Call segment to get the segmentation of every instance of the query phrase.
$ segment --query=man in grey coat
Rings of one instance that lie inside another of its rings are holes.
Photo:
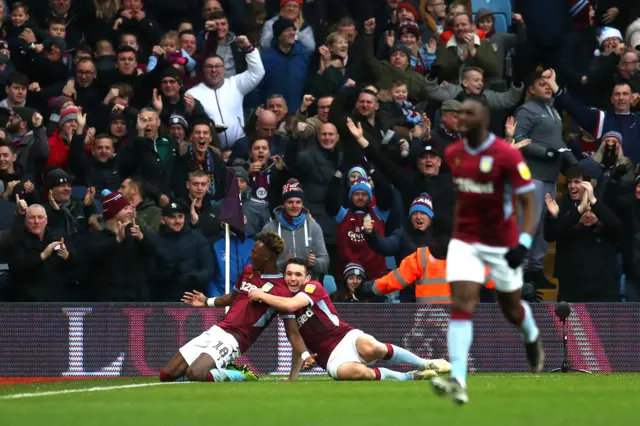
[[[319,280],[322,275],[328,273],[329,259],[322,230],[318,224],[304,207],[304,193],[300,184],[296,179],[290,179],[283,187],[282,198],[283,202],[282,206],[275,209],[275,218],[266,225],[263,230],[277,233],[285,241],[285,248],[277,260],[280,269],[284,270],[287,260],[294,257],[305,259],[313,280]]]
[[[547,251],[548,246],[543,237],[543,219],[546,212],[545,194],[552,194],[556,193],[557,178],[561,171],[578,163],[576,159],[563,141],[563,125],[561,117],[553,105],[553,92],[542,76],[542,72],[535,72],[531,77],[528,89],[530,96],[530,100],[516,110],[515,117],[516,122],[515,141],[530,139],[532,143],[522,148],[522,153],[531,171],[535,189],[538,223],[532,247],[525,268],[525,281],[534,282],[535,288],[555,288],[544,276],[542,260]]]

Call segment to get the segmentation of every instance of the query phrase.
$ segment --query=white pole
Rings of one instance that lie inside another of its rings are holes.
[[[231,289],[230,288],[230,233],[229,224],[225,223],[225,294],[229,294]],[[227,313],[229,309],[228,305],[225,309]]]

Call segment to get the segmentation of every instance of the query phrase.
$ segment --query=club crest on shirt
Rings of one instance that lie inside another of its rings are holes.
[[[455,157],[454,160],[454,166],[457,167],[461,164],[461,159],[459,157]]]
[[[518,171],[521,177],[525,180],[530,180],[532,176],[530,170],[525,162],[520,162],[517,166]]]
[[[484,173],[488,173],[492,171],[494,159],[490,156],[482,156],[480,160],[479,167],[480,171]]]
[[[274,285],[268,282],[262,286],[261,290],[266,293],[267,292],[269,292],[274,286]]]
[[[311,294],[315,291],[316,287],[315,285],[311,284],[307,284],[305,287],[304,291],[307,293]]]

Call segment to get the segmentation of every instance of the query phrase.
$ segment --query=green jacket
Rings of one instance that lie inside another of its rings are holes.
[[[364,66],[370,70],[375,87],[379,90],[389,90],[393,81],[401,80],[406,82],[409,95],[410,98],[414,99],[418,102],[426,100],[426,82],[423,76],[409,67],[404,71],[397,68],[387,61],[383,60],[378,60],[374,55],[374,39],[373,35],[363,35],[360,47],[363,55]]]
[[[475,56],[466,58],[463,63],[459,56],[455,36],[453,36],[446,45],[439,45],[436,52],[436,59],[435,66],[438,71],[438,77],[440,81],[446,81],[452,83],[457,83],[461,80],[460,76],[463,68],[472,66],[480,68],[484,71],[484,80],[487,81],[492,78],[499,76],[499,68],[496,53],[491,43],[486,40],[480,40],[476,35],[476,43],[477,47]]]
[[[161,215],[162,217],[162,211],[152,200],[145,199],[136,206],[136,223],[140,228],[143,234],[144,235],[157,234],[159,230]]]

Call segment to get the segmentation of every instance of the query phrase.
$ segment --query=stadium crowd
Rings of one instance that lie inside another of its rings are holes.
[[[198,290],[212,297],[225,293],[225,223],[232,223],[228,253],[232,284],[249,261],[254,236],[263,229],[278,233],[286,242],[277,264],[282,268],[291,257],[305,258],[313,278],[332,288],[335,302],[436,301],[443,286],[405,282],[406,289],[388,297],[364,297],[357,289],[364,281],[380,278],[420,247],[429,247],[429,263],[443,259],[452,230],[455,191],[448,164],[442,161],[445,148],[458,138],[457,122],[462,100],[479,98],[492,109],[491,130],[520,149],[531,170],[540,218],[525,272],[529,300],[540,300],[537,290],[555,288],[542,271],[549,243],[556,242],[555,271],[559,299],[573,302],[640,301],[640,168],[640,120],[640,3],[629,0],[406,0],[12,0],[0,2],[0,84],[6,97],[0,103],[0,246],[0,301],[175,302],[187,291]],[[492,158],[480,165],[491,171]]]

